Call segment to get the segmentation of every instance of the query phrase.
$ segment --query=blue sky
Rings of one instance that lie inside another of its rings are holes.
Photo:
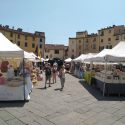
[[[9,25],[10,27],[14,26],[15,28],[19,28],[19,27],[23,29],[23,31],[30,32],[38,31],[45,32],[46,36],[46,43],[59,44],[63,44],[68,45],[68,38],[71,37],[75,37],[77,31],[82,31],[86,30],[90,33],[95,33],[100,29],[108,26],[115,25],[125,25],[125,0],[0,0],[1,4],[0,11],[0,24],[5,25]]]

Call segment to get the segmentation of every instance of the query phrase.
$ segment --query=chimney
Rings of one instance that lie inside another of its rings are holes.
[[[22,29],[20,28],[18,28],[17,31],[22,32]]]
[[[6,25],[5,28],[8,29],[9,29],[9,25]]]

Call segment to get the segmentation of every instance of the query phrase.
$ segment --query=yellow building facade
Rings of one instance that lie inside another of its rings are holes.
[[[68,53],[69,57],[74,58],[78,57],[80,54],[93,53],[97,53],[104,49],[105,48],[110,49],[114,47],[116,45],[121,41],[125,41],[125,26],[123,25],[118,26],[115,25],[111,26],[98,30],[98,33],[87,34],[89,33],[86,31],[80,32],[76,32],[76,37],[72,38],[69,38],[69,49]]]
[[[99,51],[100,51],[105,48],[110,49],[114,47],[116,45],[122,40],[123,40],[123,38],[118,36],[125,30],[125,29],[124,25],[117,26],[113,25],[114,26],[107,27],[100,30],[98,30],[99,42]]]
[[[69,38],[69,46],[68,44],[69,48],[68,53],[69,57],[73,58],[77,57],[77,53],[76,44],[76,39],[78,38]]]
[[[45,59],[51,59],[56,58],[65,59],[65,46],[64,45],[54,44],[46,44],[45,47]]]
[[[75,58],[81,55],[81,54],[92,53],[97,53],[98,51],[99,43],[99,39],[97,34],[90,34],[89,36],[87,31],[82,31],[84,32],[76,32],[76,38],[69,38],[69,49],[68,53],[69,57],[74,58]]]
[[[83,38],[83,49],[82,53],[84,54],[91,53],[97,53],[99,49],[98,46],[99,48],[99,42],[98,35],[93,33],[94,34],[90,34]]]
[[[43,58],[44,57],[44,53],[45,41],[45,33],[43,32],[38,32],[36,31],[35,33],[23,32],[24,31],[20,28],[16,29],[16,30],[13,28],[9,28],[9,26],[8,25],[4,26],[0,25],[0,32],[6,37],[13,43],[17,44],[20,48],[28,52],[34,52],[36,55],[36,49],[38,50],[37,53],[39,50],[39,56],[40,54]]]

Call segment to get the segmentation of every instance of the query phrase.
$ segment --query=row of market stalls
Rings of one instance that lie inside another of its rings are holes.
[[[33,86],[33,84],[30,77],[31,77],[30,73],[30,69],[33,68],[32,62],[36,62],[40,60],[37,58],[36,60],[36,55],[33,53],[29,53],[25,51],[20,48],[15,44],[14,44],[7,39],[1,32],[0,34],[0,71],[0,101],[15,101],[20,100],[18,101],[26,100],[30,100],[30,94],[32,90]]]
[[[121,42],[117,44],[114,48],[110,49],[103,49],[100,53],[94,54],[91,53],[87,54],[83,54],[78,57],[75,59],[71,60],[71,67],[70,71],[75,75],[80,78],[84,78],[88,84],[93,84],[97,87],[102,91],[103,95],[108,94],[125,94],[125,56],[125,41],[121,41]]]

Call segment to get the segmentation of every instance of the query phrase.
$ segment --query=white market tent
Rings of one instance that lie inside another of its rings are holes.
[[[72,61],[77,62],[81,62],[88,56],[85,54],[81,54],[80,56],[72,60]]]
[[[25,51],[19,47],[15,44],[11,43],[15,46],[17,47],[15,48],[18,48],[23,51],[24,51],[24,58],[27,59],[35,59],[37,57],[33,52],[29,52]],[[9,40],[9,42],[10,42],[10,41]]]
[[[110,49],[103,49],[101,52],[90,58],[86,59],[85,60],[85,61],[98,62],[105,62],[106,60],[105,61],[105,56],[112,50]]]
[[[20,48],[23,52],[24,51],[24,58],[30,61],[35,62],[40,62],[40,59],[32,52],[28,52],[23,50]],[[13,45],[15,45],[19,48],[16,44]]]
[[[0,101],[4,101],[25,100],[25,99],[28,100],[30,99],[29,92],[28,94],[28,90],[24,84],[22,80],[19,82],[20,86],[15,86],[14,88],[10,86],[6,85],[1,85],[0,88]],[[1,59],[6,58],[4,59],[16,58],[20,58],[20,59],[24,58],[24,50],[23,50],[20,48],[15,44],[14,44],[7,39],[1,32],[0,34],[0,57]],[[3,75],[4,77],[4,73],[2,73]],[[6,74],[5,75],[6,77]]]
[[[8,57],[21,58],[19,57],[24,58],[22,57],[29,59],[35,59],[37,56],[33,53],[32,52],[30,53],[25,51],[19,47],[15,44],[14,44],[7,39],[1,32],[0,34],[0,45],[1,43],[0,50],[0,57],[6,57],[10,58]]]
[[[50,59],[48,58],[43,60],[45,61],[46,62]]]
[[[29,53],[34,57],[37,58],[37,56],[32,52]]]
[[[75,62],[82,62],[83,63],[86,59],[91,58],[96,54],[94,53],[90,53],[86,54],[82,54],[78,57],[72,60]]]
[[[107,61],[118,62],[124,62],[125,60],[125,41],[122,41],[118,43],[115,47],[111,49],[112,50],[108,52],[110,53],[107,53],[105,57]]]
[[[88,61],[89,59],[94,57],[97,53],[88,53],[86,57],[83,61],[84,61],[85,64],[87,59]],[[89,62],[90,64],[90,61]]]
[[[68,58],[64,60],[66,63],[67,61],[67,63],[72,61],[72,59],[70,58]]]
[[[0,57],[16,57],[14,58],[18,57],[17,58],[25,56],[24,55],[24,51],[15,44],[11,43],[1,32],[0,35],[0,46],[1,44],[0,49]]]
[[[44,62],[45,60],[46,59],[39,57],[41,56],[36,57],[38,58],[37,61],[38,62]],[[48,60],[49,60],[49,59],[48,58]]]
[[[18,45],[11,43],[1,32],[0,35],[0,57],[1,59],[6,58],[4,59],[17,58],[23,58],[24,56],[24,51],[17,46]],[[25,94],[25,89],[24,85],[22,81],[19,82],[20,86],[15,87],[13,88],[7,85],[1,85],[0,88],[0,101],[18,100],[25,100],[23,99],[27,98],[28,94],[29,93]],[[3,75],[5,74],[3,73],[2,73]],[[6,82],[7,84],[7,81]],[[10,94],[7,94],[8,93]]]
[[[24,51],[24,58],[31,60],[29,59],[34,60],[38,57],[33,53],[32,53]]]

